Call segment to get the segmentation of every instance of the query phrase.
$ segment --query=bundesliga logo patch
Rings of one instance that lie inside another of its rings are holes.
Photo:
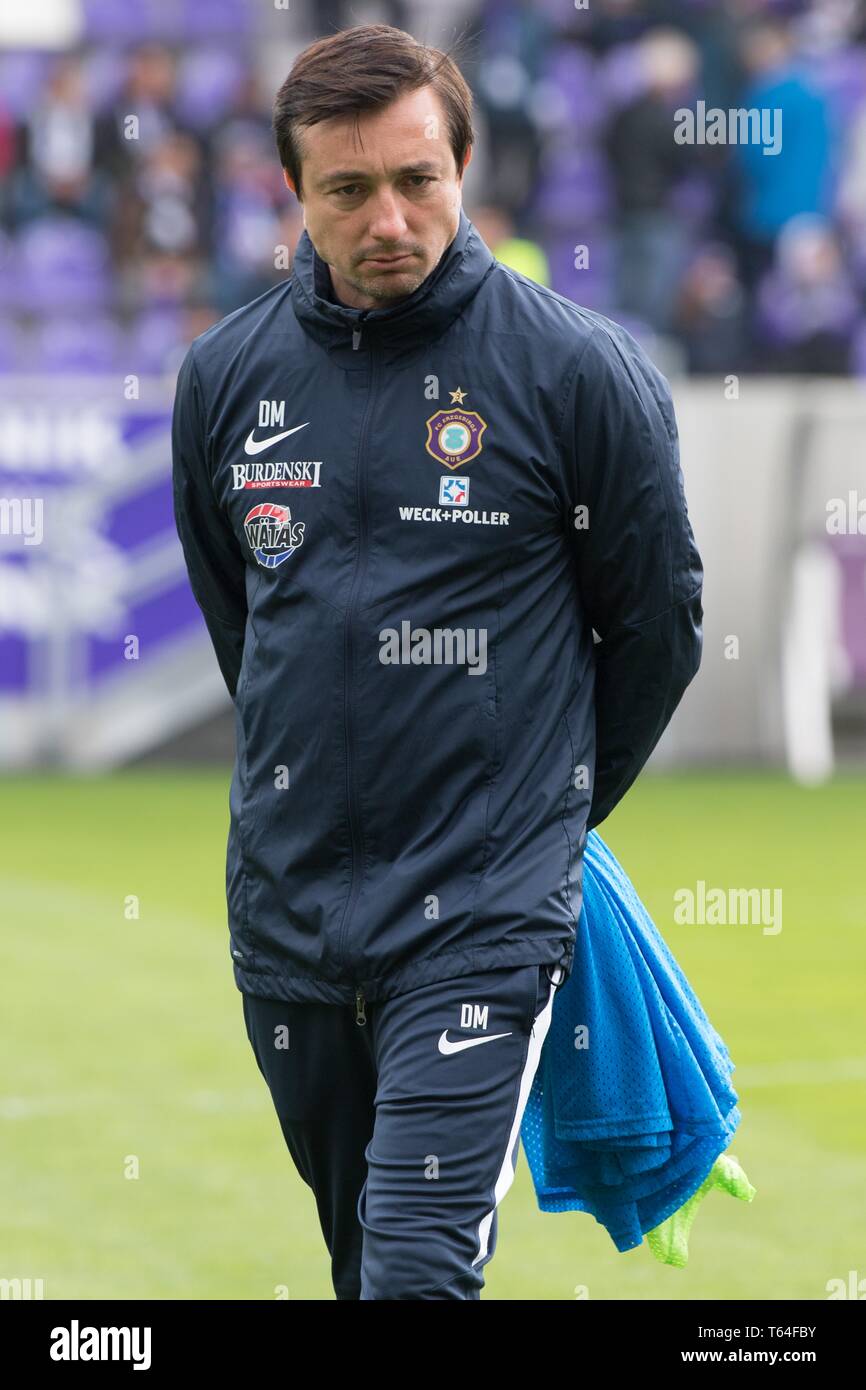
[[[274,569],[288,559],[303,542],[305,526],[304,522],[292,522],[289,507],[280,504],[261,503],[248,512],[244,522],[245,535],[258,563],[269,569]]]

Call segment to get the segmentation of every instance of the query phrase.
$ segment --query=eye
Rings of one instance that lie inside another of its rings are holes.
[[[355,194],[362,186],[355,184],[353,185],[346,185],[331,191],[334,193],[343,196],[355,196]]]
[[[414,186],[419,187],[434,181],[431,176],[417,174],[409,176],[410,181],[416,180],[420,180],[420,183],[415,183]]]

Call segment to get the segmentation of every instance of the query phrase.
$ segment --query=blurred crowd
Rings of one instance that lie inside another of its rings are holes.
[[[491,133],[493,222],[507,212],[510,223],[545,254],[552,288],[626,322],[639,336],[667,338],[686,371],[866,374],[866,16],[860,0],[594,0],[583,10],[553,0],[490,0],[484,7],[475,87]],[[745,139],[731,112],[764,114],[762,137]],[[702,115],[720,117],[712,133]],[[693,112],[690,129],[680,113]]]
[[[7,312],[0,335],[0,371],[101,371],[129,361],[129,371],[162,372],[176,366],[179,347],[220,317],[268,288],[287,272],[275,269],[275,245],[295,246],[302,226],[297,204],[289,206],[270,128],[270,95],[258,89],[255,60],[227,49],[169,46],[154,40],[123,51],[101,49],[32,61],[33,78],[23,111],[10,112],[6,87],[0,83],[0,281]]]
[[[666,339],[687,372],[799,372],[866,375],[866,19],[859,0],[590,0],[487,0],[464,8],[466,38],[456,56],[475,93],[481,149],[465,208],[498,256],[568,297],[619,319],[639,335]],[[204,31],[171,36],[107,33],[91,0],[87,40],[66,54],[7,52],[0,62],[0,291],[6,311],[0,323],[0,372],[111,371],[172,372],[191,336],[284,278],[288,268],[275,248],[294,249],[302,228],[301,211],[284,186],[270,126],[273,91],[264,87],[257,44]],[[755,140],[712,142],[698,118],[682,144],[673,136],[684,109],[722,112],[745,108],[779,113],[781,139],[774,153]],[[303,41],[355,20],[350,7],[330,0]],[[406,7],[394,0],[385,17],[418,32]]]

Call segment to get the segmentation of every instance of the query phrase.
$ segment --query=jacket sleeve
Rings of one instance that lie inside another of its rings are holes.
[[[192,591],[203,614],[228,691],[234,699],[242,661],[247,612],[244,558],[232,529],[215,496],[208,460],[206,413],[200,378],[191,346],[178,373],[172,420],[172,462],[174,514]]]
[[[702,643],[702,566],[688,517],[679,458],[678,435],[669,385],[634,338],[618,325],[598,325],[582,350],[567,397],[563,422],[564,461],[579,592],[585,614],[600,640],[594,645],[595,669],[596,758],[588,830],[605,819],[635,780],[658,741],[700,663]]]

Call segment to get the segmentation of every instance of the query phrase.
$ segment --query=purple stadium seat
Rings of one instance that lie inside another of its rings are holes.
[[[708,217],[712,214],[715,203],[715,191],[709,178],[702,175],[694,175],[683,180],[672,188],[668,202],[671,209],[676,212],[678,219],[684,224],[693,228],[700,228],[705,224]]]
[[[172,43],[205,31],[212,35],[226,31],[226,0],[210,0],[205,4],[180,3],[176,0],[138,0],[135,5],[122,4],[115,0],[83,0],[86,34],[91,38],[105,40],[114,39],[129,43],[157,40]],[[244,28],[242,14],[234,29]],[[242,6],[233,0],[235,15]],[[195,23],[195,9],[200,21]]]
[[[563,6],[562,0],[536,0],[532,8],[542,15],[555,34],[567,32],[573,25],[575,20],[575,13],[570,6]]]
[[[38,353],[37,331],[32,323],[14,321],[14,369],[15,373],[38,374],[41,368]]]
[[[607,115],[608,101],[599,81],[597,65],[589,52],[578,46],[568,46],[551,49],[544,78],[555,90],[558,99],[563,105],[569,129],[585,140],[602,125]]]
[[[37,328],[34,347],[35,364],[40,371],[59,373],[105,373],[116,374],[125,369],[128,360],[122,331],[110,317],[103,316],[45,318]]]
[[[242,56],[227,50],[197,48],[191,50],[183,62],[178,81],[178,112],[187,122],[200,129],[208,129],[228,111],[246,73],[246,65]]]
[[[184,330],[184,316],[181,310],[165,310],[146,312],[140,315],[131,332],[129,344],[130,370],[143,374],[151,373],[158,374],[171,371],[178,344],[182,342]]]
[[[113,47],[100,45],[93,48],[87,55],[84,63],[89,107],[95,115],[109,110],[120,96],[127,71],[126,63]]]
[[[34,221],[23,228],[16,237],[16,279],[12,293],[12,303],[22,311],[56,310],[97,308],[108,303],[111,289],[111,274],[108,249],[103,233],[70,217],[47,217]]]
[[[592,148],[579,148],[573,143],[558,149],[551,148],[544,163],[533,207],[534,213],[545,226],[566,230],[588,223],[595,223],[607,217],[610,206],[610,190],[608,170],[602,152]]]
[[[845,130],[850,124],[857,109],[866,98],[866,61],[862,48],[851,47],[832,51],[825,55],[810,58],[808,68],[809,75],[828,100],[838,130]]]
[[[184,40],[189,34],[188,16],[176,0],[145,0],[150,32],[161,40],[168,42],[179,42]],[[203,8],[209,10],[213,0],[209,0]]]
[[[612,267],[609,237],[602,227],[586,230],[583,236],[558,234],[544,241],[550,267],[552,289],[582,305],[603,311],[611,301],[611,275]],[[584,269],[576,269],[574,247],[578,242],[589,246],[589,266]]]
[[[0,229],[0,304],[5,306],[12,305],[17,271],[17,255],[16,248],[13,238]]]
[[[4,375],[22,370],[21,352],[19,343],[20,333],[5,315],[0,320],[0,374]]]
[[[85,33],[89,39],[109,40],[114,39],[126,41],[139,40],[143,41],[154,36],[149,26],[150,15],[147,0],[134,6],[117,3],[117,0],[82,0]]]
[[[55,54],[43,52],[14,51],[0,54],[0,90],[3,94],[4,106],[19,120],[24,119],[33,108],[47,76],[56,61]]]
[[[623,43],[615,46],[600,64],[599,79],[600,90],[605,94],[606,102],[611,108],[619,108],[634,100],[643,93],[646,87],[645,69],[637,45]]]
[[[183,8],[174,0],[179,14],[183,14],[184,33],[191,38],[199,36],[211,38],[222,34],[236,39],[250,30],[256,18],[256,7],[243,0],[210,0],[204,5],[198,0],[184,0]]]

